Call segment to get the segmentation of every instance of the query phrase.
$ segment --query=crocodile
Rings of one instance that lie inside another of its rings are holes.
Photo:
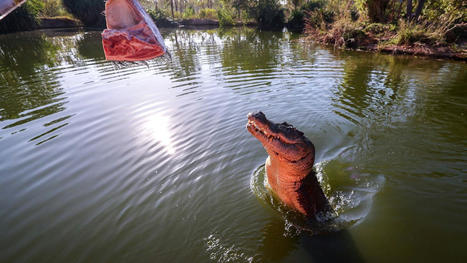
[[[260,141],[268,154],[265,164],[265,169],[269,186],[272,191],[284,204],[309,218],[314,218],[318,213],[330,211],[330,205],[321,187],[313,170],[315,155],[315,148],[312,142],[303,135],[305,134],[286,122],[280,123],[275,123],[267,119],[264,113],[259,112],[248,114],[247,130]]]

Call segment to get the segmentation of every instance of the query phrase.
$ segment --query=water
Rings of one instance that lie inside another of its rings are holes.
[[[301,42],[297,36],[289,33],[258,32],[252,29],[227,30],[166,30],[162,32],[172,56],[172,62],[152,61],[147,64],[118,65],[104,60],[99,32],[39,31],[0,36],[0,262],[331,262],[342,258],[347,262],[461,262],[467,261],[467,116],[467,65],[462,62],[340,51]],[[323,235],[312,235],[295,230],[294,223],[256,194],[250,183],[263,164],[267,156],[260,143],[245,130],[246,113],[260,109],[273,121],[287,121],[302,130],[315,144],[318,175],[325,191],[345,225],[344,230]]]

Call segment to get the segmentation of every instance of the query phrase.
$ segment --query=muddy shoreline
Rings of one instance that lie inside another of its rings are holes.
[[[359,45],[350,47],[346,46],[341,46],[331,43],[325,41],[322,36],[317,37],[312,35],[308,35],[304,37],[305,41],[315,42],[327,46],[332,46],[339,49],[346,50],[351,50],[372,52],[376,52],[395,55],[410,55],[415,57],[420,56],[443,59],[448,59],[467,62],[467,50],[465,49],[459,52],[455,51],[450,48],[445,46],[439,47],[431,46],[422,44],[410,45],[381,45],[375,44]]]
[[[304,37],[305,41],[310,41],[325,45],[332,46],[343,49],[385,53],[387,54],[400,55],[425,56],[435,58],[449,59],[461,61],[467,61],[467,49],[455,50],[448,46],[441,46],[437,47],[419,43],[415,43],[414,45],[378,45],[379,41],[377,39],[373,39],[365,43],[346,43],[338,45],[335,43],[331,43],[327,40],[325,35],[316,33],[317,34],[306,34]],[[209,19],[185,19],[170,23],[170,24],[163,23],[157,24],[161,28],[215,28],[219,27],[219,23],[217,20]],[[64,28],[76,28],[83,27],[82,23],[78,20],[66,17],[57,17],[53,18],[40,18],[39,26],[35,29]],[[241,23],[239,22],[231,27],[243,26],[254,27],[255,23]]]

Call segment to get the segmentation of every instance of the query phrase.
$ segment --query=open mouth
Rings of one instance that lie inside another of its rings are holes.
[[[268,124],[262,124],[259,119],[258,124],[253,116],[249,116],[247,126],[248,131],[254,135],[264,146],[268,151],[272,153],[277,157],[291,163],[297,163],[308,158],[314,152],[310,151],[302,152],[305,154],[301,154],[297,144],[295,143],[284,142],[283,137],[275,133],[269,132],[260,126],[265,126]]]
[[[155,24],[137,0],[107,0],[105,12],[107,27],[102,34],[103,45],[105,54],[107,60],[126,61],[139,61],[151,59],[164,55],[167,51],[163,40]]]
[[[269,133],[263,129],[258,126],[254,120],[250,120],[249,118],[247,125],[247,128],[248,126],[251,133],[252,129],[255,133],[256,134],[263,137],[264,139],[268,141],[277,140],[281,141],[282,144],[283,143],[280,138],[280,137],[271,133]]]

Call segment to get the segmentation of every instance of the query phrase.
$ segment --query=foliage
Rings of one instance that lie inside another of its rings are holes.
[[[166,12],[161,9],[153,9],[151,10],[147,10],[147,12],[152,19],[156,24],[157,26],[174,27],[178,26],[178,24],[173,22],[173,21]]]
[[[314,11],[319,9],[323,9],[326,5],[326,2],[323,0],[311,0],[307,2],[300,8],[304,11]]]
[[[410,23],[403,21],[402,21],[400,25],[400,27],[395,38],[394,37],[394,42],[399,45],[411,45],[415,43],[416,42],[422,42],[426,43],[430,42],[430,38],[425,29],[419,25],[418,25],[414,23]]]
[[[163,20],[167,20],[168,16],[168,14],[161,9],[156,9],[154,10],[147,10],[148,13],[151,17],[156,23],[159,21]]]
[[[237,10],[237,17],[240,17],[241,19],[241,10],[247,11],[249,9],[250,1],[252,0],[229,0],[226,2],[230,3],[231,7]]]
[[[292,31],[298,32],[302,32],[304,28],[304,22],[305,24],[304,16],[304,12],[300,10],[293,10],[291,15],[287,23],[287,27]]]
[[[334,22],[332,27],[329,32],[326,36],[325,42],[329,43],[333,43],[335,46],[339,46],[351,48],[356,48],[368,38],[362,27],[356,23],[353,22],[348,19],[340,19]]]
[[[259,28],[264,29],[276,29],[284,27],[285,15],[284,10],[281,6],[277,0],[259,0],[256,4],[252,9],[252,17],[254,17],[257,23]]]
[[[366,25],[364,29],[365,32],[370,33],[377,34],[381,34],[387,32],[393,32],[396,30],[396,26],[393,24],[374,23],[369,23],[371,24]]]
[[[61,2],[61,0],[43,0],[44,6],[40,12],[40,16],[47,17],[70,16],[69,15],[64,8]]]
[[[182,18],[187,19],[196,17],[195,16],[195,12],[192,6],[188,6],[187,9],[186,7],[182,14]]]
[[[44,7],[44,4],[39,0],[29,0],[24,4],[16,9],[6,17],[0,21],[0,33],[6,33],[19,31],[26,30],[31,30],[37,27],[39,23],[37,18],[40,12]]]
[[[105,0],[62,0],[62,2],[67,11],[73,15],[78,19],[86,26],[92,26],[105,27],[105,18],[103,13],[105,6]]]
[[[217,19],[217,11],[215,9],[209,8],[203,8],[205,9],[201,9],[199,13],[200,18],[213,19]]]
[[[222,27],[234,25],[234,23],[231,12],[227,9],[223,7],[224,8],[219,9],[217,14],[219,21],[219,26]]]

